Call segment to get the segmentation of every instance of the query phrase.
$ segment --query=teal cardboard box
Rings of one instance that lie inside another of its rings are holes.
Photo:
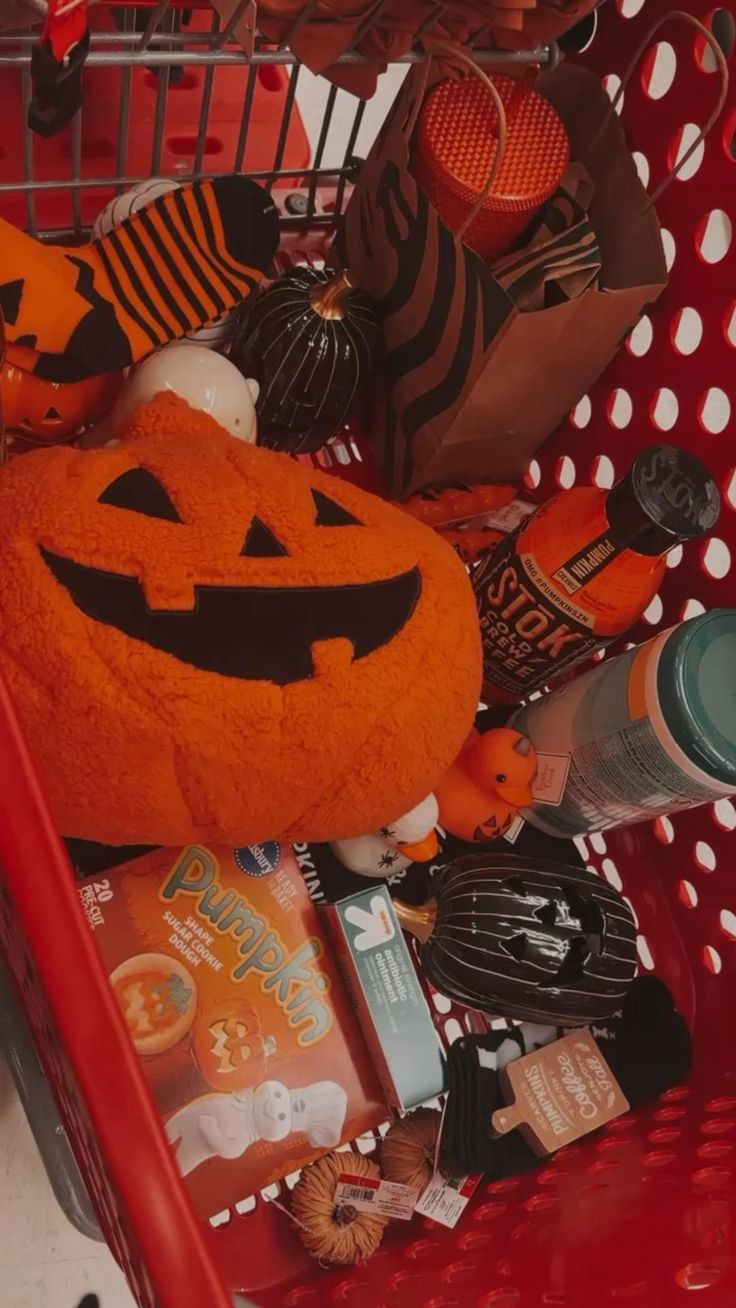
[[[386,886],[378,885],[325,908],[335,947],[335,953],[388,1103],[404,1112],[435,1097],[445,1089],[445,1064],[440,1042],[411,956],[397,919]]]

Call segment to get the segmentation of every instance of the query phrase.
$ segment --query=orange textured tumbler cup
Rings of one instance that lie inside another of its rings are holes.
[[[506,145],[499,171],[481,207],[462,237],[488,263],[513,247],[538,211],[560,183],[569,160],[569,144],[565,128],[552,106],[528,84],[502,75],[492,80],[507,113]],[[438,84],[424,103],[417,124],[413,162],[414,175],[447,227],[457,232],[485,188],[498,150],[498,114],[488,87],[476,76],[461,80],[448,79]]]

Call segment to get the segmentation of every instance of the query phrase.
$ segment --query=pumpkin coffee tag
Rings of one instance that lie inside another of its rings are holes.
[[[501,1136],[518,1128],[533,1151],[541,1156],[552,1153],[626,1112],[630,1105],[588,1027],[574,1032],[508,1064],[498,1075],[507,1104],[491,1115],[491,1126]]]

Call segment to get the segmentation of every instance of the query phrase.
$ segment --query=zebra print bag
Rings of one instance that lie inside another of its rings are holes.
[[[503,258],[492,270],[443,223],[410,172],[411,132],[426,89],[440,76],[425,65],[413,66],[360,174],[336,240],[341,261],[376,300],[382,320],[385,350],[383,395],[377,399],[372,430],[390,492],[401,499],[427,486],[459,481],[501,481],[517,479],[538,448],[595,382],[643,311],[665,288],[667,277],[658,219],[638,176],[619,121],[597,77],[580,67],[564,64],[534,83],[562,117],[571,142],[571,158],[584,168],[569,174],[543,211],[525,250]],[[587,174],[595,191],[589,208],[577,184]]]

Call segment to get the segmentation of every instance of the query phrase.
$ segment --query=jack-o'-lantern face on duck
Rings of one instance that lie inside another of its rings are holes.
[[[479,683],[479,638],[470,584],[460,563],[435,534],[379,499],[279,455],[231,439],[212,421],[170,395],[138,412],[130,436],[119,448],[87,451],[59,447],[10,462],[0,477],[0,659],[39,763],[55,817],[64,834],[121,843],[183,844],[193,839],[245,844],[268,838],[327,839],[373,830],[423,797],[458,751],[472,721]]]

